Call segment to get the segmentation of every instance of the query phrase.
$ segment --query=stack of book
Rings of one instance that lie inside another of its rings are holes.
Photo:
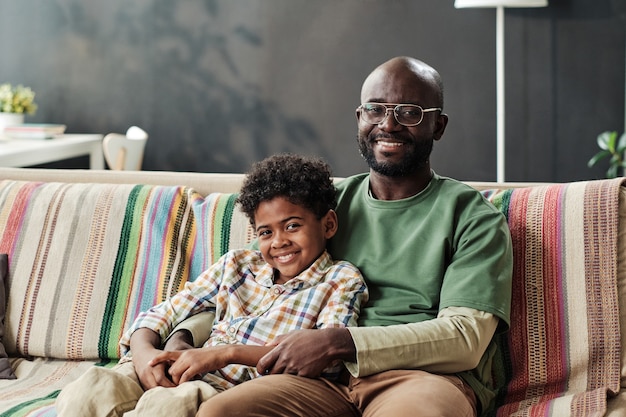
[[[4,135],[12,138],[33,139],[47,139],[52,138],[65,132],[66,126],[61,124],[43,124],[28,123],[24,124],[7,126],[4,129]]]

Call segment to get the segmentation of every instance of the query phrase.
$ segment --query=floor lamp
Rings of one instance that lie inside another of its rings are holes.
[[[544,7],[548,5],[548,0],[455,0],[455,8],[473,8],[496,7],[496,62],[497,120],[497,130],[496,134],[497,142],[497,171],[496,180],[499,182],[505,182],[505,96],[504,92],[505,88],[504,75],[504,7]]]

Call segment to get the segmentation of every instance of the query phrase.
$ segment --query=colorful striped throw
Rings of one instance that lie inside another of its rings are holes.
[[[68,359],[118,359],[120,354],[118,340],[123,332],[140,312],[180,290],[187,280],[192,280],[229,248],[231,233],[230,225],[234,216],[239,222],[248,220],[234,210],[235,194],[215,194],[205,198],[185,187],[132,185],[39,183],[4,181],[0,185],[0,253],[8,253],[10,269],[5,344],[10,355]],[[235,243],[243,246],[247,237],[240,232]]]
[[[54,401],[60,389],[93,365],[112,366],[120,356],[118,340],[139,312],[180,290],[187,280],[192,280],[229,249],[244,247],[254,236],[248,220],[235,206],[236,194],[216,193],[205,197],[186,187],[139,185],[40,183],[34,182],[1,181],[0,186],[0,253],[9,253],[9,277],[5,343],[18,378],[12,381],[0,380],[0,416],[55,416]]]
[[[606,409],[606,399],[619,391],[621,350],[617,271],[618,223],[618,206],[621,180],[594,181],[529,188],[483,191],[484,195],[498,207],[507,217],[513,240],[514,254],[513,300],[510,332],[502,337],[496,378],[505,385],[498,400],[497,416],[603,416]]]

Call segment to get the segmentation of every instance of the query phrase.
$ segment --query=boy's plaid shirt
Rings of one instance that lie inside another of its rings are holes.
[[[304,272],[284,284],[273,284],[273,269],[263,259],[259,251],[244,249],[228,252],[193,282],[188,282],[182,291],[160,304],[140,314],[120,341],[123,350],[128,351],[131,334],[139,328],[148,328],[158,333],[164,341],[175,326],[187,318],[202,311],[215,311],[215,317],[211,336],[205,345],[238,344],[265,345],[279,336],[295,329],[302,329],[355,326],[361,306],[369,299],[367,289],[359,270],[347,261],[333,261],[326,251]],[[258,376],[255,368],[234,364],[206,376],[205,379],[226,388]]]

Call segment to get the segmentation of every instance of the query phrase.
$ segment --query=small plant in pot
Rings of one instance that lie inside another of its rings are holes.
[[[597,144],[601,150],[590,159],[587,164],[589,168],[598,164],[598,162],[608,157],[610,158],[609,163],[609,167],[606,173],[606,178],[615,178],[620,174],[619,169],[626,169],[626,162],[624,159],[624,153],[626,150],[626,131],[618,138],[618,132],[614,131],[606,131],[598,135],[597,140]]]
[[[35,94],[30,87],[26,87],[22,85],[14,86],[8,83],[0,84],[0,112],[7,113],[16,113],[20,114],[27,113],[32,115],[36,112],[37,106],[34,101]]]

